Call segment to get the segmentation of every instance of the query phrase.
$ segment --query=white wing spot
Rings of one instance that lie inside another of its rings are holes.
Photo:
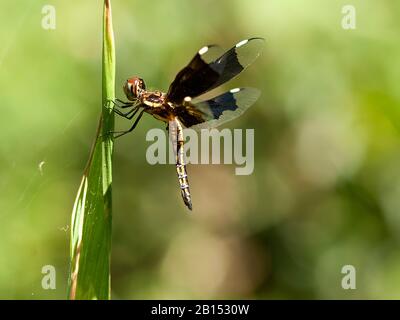
[[[236,93],[242,90],[239,88],[233,88],[235,89],[231,89],[230,92],[231,93]]]
[[[242,46],[246,44],[249,40],[247,39],[245,40],[240,41],[238,44],[237,43],[235,47],[237,48]]]
[[[205,46],[198,51],[199,55],[202,55],[206,53],[209,49],[209,47],[207,46]]]

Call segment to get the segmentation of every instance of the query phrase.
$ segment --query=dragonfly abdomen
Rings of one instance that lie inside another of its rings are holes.
[[[184,160],[184,156],[183,147],[184,141],[178,138],[177,144],[176,165],[176,169],[180,186],[181,192],[182,197],[185,204],[191,211],[192,209],[192,205],[189,185],[188,178],[186,170],[186,166]]]

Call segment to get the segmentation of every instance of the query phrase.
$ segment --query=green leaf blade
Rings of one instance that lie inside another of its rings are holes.
[[[102,89],[102,114],[99,124],[94,145],[91,152],[73,208],[71,223],[71,230],[69,295],[69,299],[110,299],[110,267],[111,245],[112,211],[112,164],[113,142],[110,132],[114,131],[114,117],[113,112],[109,105],[108,101],[113,100],[115,96],[115,50],[111,16],[111,6],[109,0],[104,0],[103,27]]]

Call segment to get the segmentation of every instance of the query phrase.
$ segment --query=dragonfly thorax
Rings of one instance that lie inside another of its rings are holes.
[[[143,91],[141,94],[140,100],[141,100],[143,104],[149,107],[155,108],[162,107],[165,105],[165,95],[163,92],[159,91]]]

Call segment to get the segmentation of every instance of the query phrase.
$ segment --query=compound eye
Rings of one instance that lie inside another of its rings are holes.
[[[134,85],[131,83],[129,83],[129,89],[130,93],[134,96],[136,96],[136,85]]]
[[[136,96],[136,83],[132,82],[131,79],[128,79],[125,84],[123,88],[124,91],[129,101],[130,100],[134,100]]]

